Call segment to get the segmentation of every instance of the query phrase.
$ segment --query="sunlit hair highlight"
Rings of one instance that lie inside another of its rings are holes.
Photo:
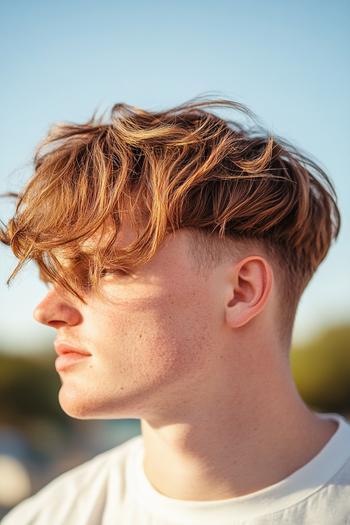
[[[254,253],[254,248],[262,250],[273,267],[280,293],[281,307],[280,324],[282,333],[289,338],[300,295],[328,251],[332,240],[339,236],[340,218],[335,191],[330,179],[317,163],[283,139],[266,132],[256,124],[252,126],[216,115],[213,108],[238,112],[238,116],[254,120],[254,114],[244,105],[225,99],[210,100],[198,98],[164,111],[148,111],[123,103],[114,104],[108,122],[95,115],[85,124],[63,123],[53,126],[35,151],[33,175],[21,193],[13,194],[17,199],[15,214],[0,231],[0,240],[11,247],[19,262],[7,282],[11,281],[26,261],[32,259],[39,265],[41,279],[55,283],[84,302],[86,290],[97,289],[105,272],[131,273],[151,259],[168,234],[187,227],[193,234],[192,254],[203,272],[229,254]],[[121,225],[127,217],[137,232],[137,238],[126,247],[117,247],[116,242]],[[91,251],[81,249],[91,238],[100,239]],[[62,265],[56,254],[64,252],[67,265]]]

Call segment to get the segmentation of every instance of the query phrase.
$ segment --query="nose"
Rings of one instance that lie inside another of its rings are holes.
[[[33,315],[34,319],[38,322],[54,328],[58,328],[67,325],[76,325],[80,323],[82,319],[81,313],[79,311],[69,300],[65,298],[54,289],[51,289],[41,302],[34,308]]]

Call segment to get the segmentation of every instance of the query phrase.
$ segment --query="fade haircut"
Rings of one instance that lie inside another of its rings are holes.
[[[63,123],[52,126],[44,140],[37,147],[34,154],[34,174],[20,193],[6,193],[17,198],[16,211],[5,227],[0,229],[0,240],[11,247],[19,262],[7,281],[9,283],[28,259],[37,263],[42,281],[55,283],[85,302],[83,292],[88,288],[97,290],[101,276],[107,272],[130,273],[151,259],[167,235],[182,228],[188,228],[193,236],[191,251],[198,268],[205,271],[222,261],[224,257],[236,256],[260,250],[271,264],[278,287],[280,307],[276,326],[285,342],[289,345],[297,306],[302,293],[317,268],[328,252],[332,239],[338,238],[340,219],[335,190],[329,178],[319,165],[285,140],[265,131],[257,125],[249,127],[238,120],[227,120],[209,110],[214,107],[238,112],[240,116],[254,121],[254,114],[245,106],[232,100],[198,97],[165,111],[148,111],[123,103],[113,105],[108,123],[94,114],[85,124]],[[138,233],[136,239],[123,249],[115,244],[123,219],[127,216]],[[82,243],[104,231],[109,224],[107,243],[99,243],[90,252],[82,251]],[[63,250],[70,266],[64,267],[55,255],[58,248]]]

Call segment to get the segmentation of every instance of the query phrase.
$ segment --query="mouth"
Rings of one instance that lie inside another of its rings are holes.
[[[64,371],[68,368],[81,362],[89,357],[91,357],[91,353],[73,346],[67,343],[63,342],[57,343],[54,344],[56,352],[58,356],[55,361],[55,367],[58,372]]]

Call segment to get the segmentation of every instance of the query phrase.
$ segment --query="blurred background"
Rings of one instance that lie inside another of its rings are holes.
[[[275,134],[281,135],[312,156],[329,175],[335,186],[342,217],[341,233],[311,281],[300,302],[296,318],[291,357],[292,370],[299,390],[305,401],[316,410],[338,412],[350,417],[350,182],[348,156],[350,109],[349,101],[350,5],[346,0],[331,2],[319,0],[280,2],[276,0],[224,1],[133,2],[80,0],[54,2],[14,0],[2,0],[0,9],[1,113],[0,130],[1,138],[0,193],[20,190],[33,172],[31,162],[34,148],[55,121],[86,121],[95,109],[108,111],[115,102],[123,102],[149,109],[160,110],[205,93],[227,97],[247,105],[260,117],[261,124]],[[35,323],[31,312],[47,291],[39,281],[36,268],[29,263],[8,288],[6,281],[17,262],[5,245],[0,245],[0,517],[11,507],[40,488],[60,473],[140,432],[139,420],[99,421],[81,421],[70,418],[63,413],[57,401],[60,380],[54,369],[54,330]],[[5,223],[14,211],[13,200],[1,198],[0,219]]]

